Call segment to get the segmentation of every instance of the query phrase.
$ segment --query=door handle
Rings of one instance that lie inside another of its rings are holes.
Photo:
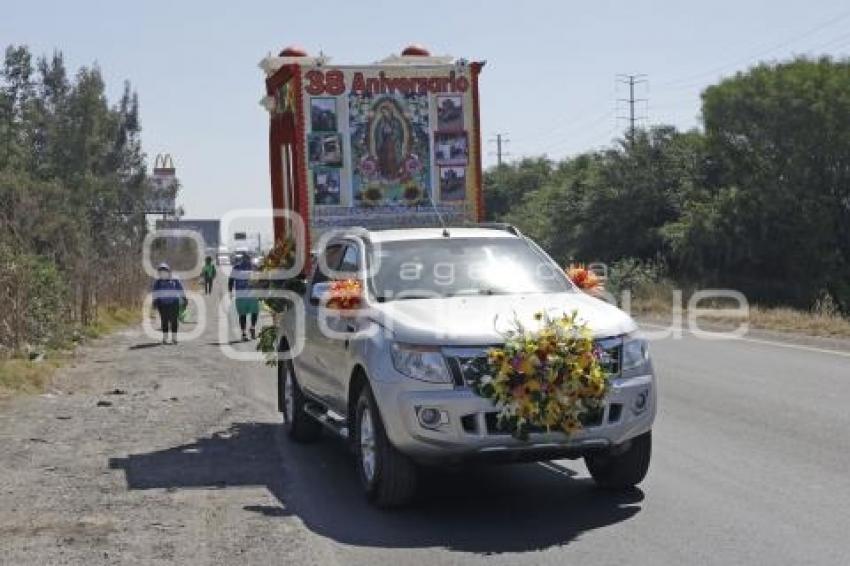
[[[357,328],[353,322],[347,322],[345,326],[345,331],[348,333],[352,333],[356,332]],[[347,350],[350,344],[350,338],[346,337],[344,341],[344,348]]]

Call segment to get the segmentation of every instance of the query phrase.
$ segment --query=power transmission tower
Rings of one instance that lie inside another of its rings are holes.
[[[642,74],[627,74],[623,75],[617,75],[617,82],[628,85],[629,89],[629,97],[626,99],[621,98],[617,101],[629,103],[629,116],[619,118],[628,120],[629,124],[629,134],[628,138],[630,143],[634,143],[637,116],[635,110],[636,103],[643,102],[647,102],[647,98],[635,98],[635,86],[641,84],[646,84],[648,81],[644,78],[648,75]]]
[[[503,145],[504,145],[510,142],[505,133],[497,133],[495,137],[490,139],[489,142],[496,144],[496,149],[495,154],[497,157],[497,166],[500,167],[503,163],[503,158],[511,155],[503,150]],[[489,153],[493,156],[493,151]]]

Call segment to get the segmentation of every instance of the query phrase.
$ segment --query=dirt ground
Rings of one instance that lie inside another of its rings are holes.
[[[226,336],[220,336],[219,317],[213,312],[197,339],[163,347],[140,327],[131,328],[95,342],[82,350],[73,366],[63,369],[48,394],[4,400],[0,406],[0,564],[184,564],[289,563],[306,564],[334,562],[322,552],[323,545],[273,494],[282,492],[287,480],[276,445],[283,441],[273,400],[256,397],[274,388],[252,386],[271,383],[274,371],[258,362],[235,361],[222,354],[221,343],[239,352],[254,352],[254,343],[239,343],[233,319],[224,329]],[[203,298],[208,311],[215,311],[217,296]],[[184,329],[194,331],[198,324],[186,324]]]

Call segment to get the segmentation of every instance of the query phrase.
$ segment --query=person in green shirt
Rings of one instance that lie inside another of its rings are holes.
[[[212,294],[213,282],[216,276],[216,268],[212,261],[212,257],[208,256],[205,259],[205,263],[200,272],[204,282],[204,290],[206,295]]]
[[[228,284],[228,289],[234,297],[243,341],[248,339],[246,332],[249,314],[251,321],[250,335],[252,340],[256,338],[256,329],[260,308],[259,300],[251,287],[251,273],[253,269],[250,256],[246,254],[241,254],[233,267]]]

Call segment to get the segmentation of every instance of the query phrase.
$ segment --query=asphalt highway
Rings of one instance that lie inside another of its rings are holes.
[[[315,446],[296,446],[283,439],[277,444],[286,476],[291,480],[281,498],[290,501],[306,527],[325,538],[340,564],[583,564],[771,564],[850,564],[850,353],[763,339],[709,340],[685,332],[682,337],[653,340],[652,349],[660,383],[660,409],[654,433],[654,453],[649,476],[635,492],[616,496],[595,489],[581,460],[432,473],[427,479],[422,498],[412,509],[390,513],[373,510],[362,499],[351,458],[339,443],[330,438]],[[257,400],[267,406],[274,397],[270,380],[260,377],[254,384]]]
[[[659,381],[660,408],[654,432],[654,451],[649,475],[638,489],[618,495],[596,489],[581,460],[430,471],[424,479],[420,498],[409,508],[388,512],[369,507],[361,492],[352,457],[342,442],[329,436],[312,445],[295,445],[284,437],[276,410],[273,371],[260,363],[232,360],[223,351],[252,353],[254,344],[238,342],[235,322],[218,316],[213,308],[206,328],[177,346],[162,346],[135,328],[96,343],[57,381],[55,393],[0,403],[0,564],[232,564],[455,565],[459,564],[718,565],[845,565],[850,561],[850,349],[835,351],[815,345],[750,336],[740,340],[707,340],[690,334],[651,341]]]

